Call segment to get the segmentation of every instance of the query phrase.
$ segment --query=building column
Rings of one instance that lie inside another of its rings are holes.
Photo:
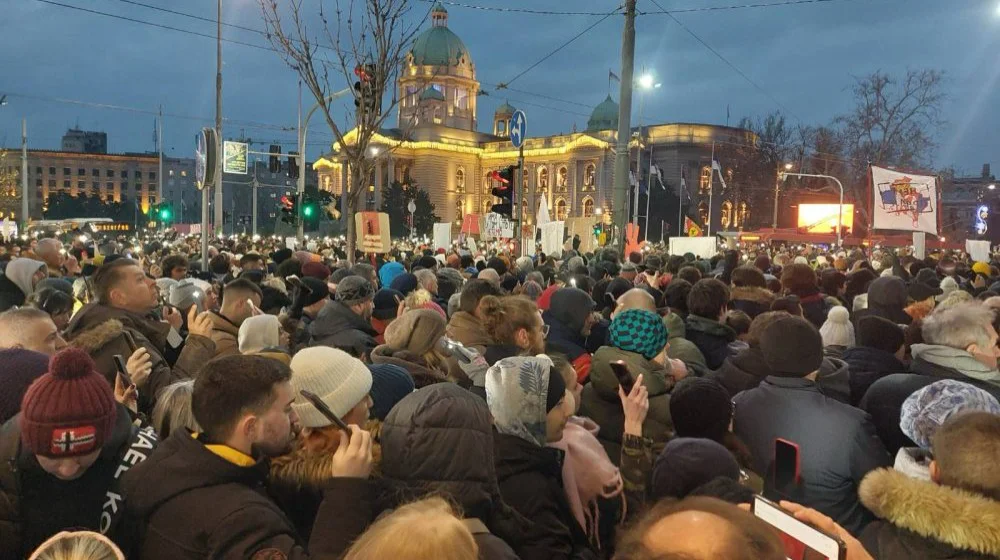
[[[338,194],[342,196],[347,193],[347,186],[349,182],[349,174],[348,165],[346,161],[341,161],[341,174],[339,186],[339,193],[335,191],[335,194]]]
[[[606,155],[605,153],[598,161],[594,180],[593,191],[595,202],[595,208],[604,208],[604,191],[603,187],[604,179],[604,172]]]
[[[387,174],[386,187],[389,187],[395,180],[395,164],[393,156],[390,150],[387,155]]]
[[[379,211],[381,206],[383,182],[386,174],[383,171],[383,165],[381,161],[378,161],[375,170],[375,178],[374,183],[375,187],[374,198],[375,211]]]

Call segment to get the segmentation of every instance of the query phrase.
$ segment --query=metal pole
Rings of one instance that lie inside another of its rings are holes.
[[[26,118],[22,118],[22,145],[21,168],[21,221],[22,225],[21,232],[22,234],[26,233],[29,220],[29,205],[28,182],[27,138]]]
[[[634,63],[636,0],[625,0],[625,21],[622,37],[622,52],[620,82],[619,117],[614,175],[613,209],[617,226],[619,249],[624,250],[624,234],[628,219],[628,210],[626,206],[629,187],[629,151],[631,108]]]
[[[838,209],[837,238],[838,247],[842,245],[842,225],[843,203],[844,189],[840,180],[834,176],[821,174],[810,174],[785,172],[779,175],[779,178],[791,176],[802,177],[822,178],[834,181],[838,186],[840,194]]]
[[[650,146],[650,151],[648,159],[649,161],[649,173],[647,173],[647,196],[645,214],[645,220],[643,230],[643,239],[648,241],[648,230],[651,193],[651,186],[652,146]]]
[[[645,90],[640,87],[639,98],[639,110],[638,121],[637,144],[636,184],[633,199],[633,218],[637,228],[639,224],[639,200],[641,193],[642,167],[641,163],[643,122],[643,108],[644,104]],[[648,198],[648,184],[647,186],[647,200]]]
[[[707,228],[707,236],[711,238],[712,230],[713,204],[714,190],[714,173],[715,161],[714,156],[715,148],[715,144],[713,141],[712,148],[712,153],[710,167],[711,165],[710,177],[709,200]]]
[[[678,196],[679,200],[678,215],[678,237],[683,237],[683,200],[686,193],[686,180],[678,185]],[[686,176],[686,173],[683,168],[681,173]]]
[[[215,128],[217,145],[217,163],[214,181],[214,198],[215,202],[214,217],[214,228],[221,236],[223,229],[223,164],[224,158],[222,128],[222,47],[221,34],[222,12],[222,0],[217,0],[217,60]],[[208,231],[202,234],[207,235]]]
[[[299,173],[297,183],[298,202],[296,211],[297,213],[297,241],[304,246],[304,222],[303,217],[304,195],[305,190],[304,185],[304,153],[305,149],[302,116],[302,84],[300,79],[299,83],[298,100],[298,123],[297,127],[298,131]]]
[[[256,164],[254,167],[254,175],[252,183],[252,226],[251,224],[252,231],[252,235],[256,236],[258,233],[258,188],[259,184],[256,173]]]
[[[163,119],[162,104],[159,106],[157,132],[158,166],[157,200],[159,202],[163,202],[163,158],[162,135],[162,125]]]
[[[779,171],[776,177],[774,195],[774,203],[772,225],[772,229],[776,230],[777,228],[778,206],[779,202],[779,189],[782,179],[782,173]]]
[[[513,194],[515,198],[512,201],[512,208],[516,202],[517,211],[515,212],[515,231],[519,241],[518,245],[519,255],[526,255],[526,250],[525,241],[522,229],[523,226],[521,218],[524,210],[522,202],[524,187],[523,183],[524,173],[523,139],[519,150],[517,176],[515,182],[516,188]],[[535,237],[532,234],[532,243]]]

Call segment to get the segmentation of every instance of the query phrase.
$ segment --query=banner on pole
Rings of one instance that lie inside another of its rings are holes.
[[[514,225],[513,221],[507,219],[499,214],[492,212],[486,215],[485,224],[485,234],[493,238],[514,238]]]
[[[990,262],[990,240],[966,240],[966,251],[973,261]]]
[[[443,249],[448,250],[451,246],[451,230],[452,224],[449,222],[444,222],[442,223],[435,223],[433,226],[433,239],[434,249]]]
[[[926,239],[926,232],[913,232],[913,256],[918,259],[924,259],[926,255],[925,243]]]
[[[914,231],[921,231],[937,235],[938,225],[937,203],[938,199],[936,177],[908,174],[873,166],[871,168],[873,193],[872,204],[873,229],[884,229]]]
[[[380,253],[390,252],[391,247],[389,217],[387,213],[375,212],[360,212],[355,214],[358,244],[358,249],[363,252]]]
[[[684,217],[684,228],[686,233],[688,237],[701,237],[703,234],[702,229],[692,220],[688,217]]]
[[[542,251],[548,254],[557,255],[562,249],[565,224],[563,221],[551,221],[541,226],[541,239]]]

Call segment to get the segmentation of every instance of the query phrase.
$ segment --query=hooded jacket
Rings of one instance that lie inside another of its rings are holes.
[[[238,340],[240,327],[219,312],[211,311],[209,314],[213,327],[211,338],[215,344],[216,348],[214,357],[218,357],[236,355],[240,354]]]
[[[1000,399],[1000,386],[996,382],[996,370],[990,370],[965,351],[939,345],[915,344],[911,349],[914,359],[910,366],[910,373],[892,374],[884,377],[873,383],[859,403],[859,407],[871,415],[879,436],[891,454],[903,447],[915,447],[914,443],[903,433],[899,426],[900,414],[903,402],[914,392],[936,381],[944,379],[953,379],[965,382],[980,388]]]
[[[729,344],[736,339],[736,332],[728,326],[714,320],[693,315],[688,315],[686,322],[686,337],[698,347],[705,359],[707,367],[713,370],[719,368],[731,353]]]
[[[745,286],[731,288],[730,299],[732,308],[743,311],[753,318],[762,313],[769,311],[771,306],[775,300],[775,296],[771,291],[764,288],[752,286]]]
[[[858,501],[857,486],[868,472],[876,468],[890,465],[890,458],[878,438],[868,416],[860,410],[825,396],[817,384],[807,379],[769,376],[756,388],[735,396],[734,433],[746,444],[754,458],[754,471],[763,475],[765,480],[765,496],[774,499],[788,499],[815,509],[829,516],[853,534],[858,534],[871,519],[871,515]],[[780,437],[799,445],[801,483],[791,497],[778,496],[773,487],[774,440]]]
[[[359,316],[341,302],[330,300],[325,303],[315,318],[309,325],[310,336],[308,346],[328,346],[340,349],[360,359],[370,356],[377,344],[375,338],[378,334],[368,321]]]
[[[188,335],[178,357],[172,367],[164,357],[168,347],[167,338],[170,328],[168,324],[125,310],[97,303],[92,303],[83,307],[71,320],[66,331],[72,345],[86,350],[95,362],[97,369],[113,386],[117,371],[113,358],[115,354],[127,357],[132,353],[122,332],[126,330],[131,334],[137,346],[146,348],[152,362],[152,372],[144,382],[137,384],[140,411],[152,412],[156,397],[163,388],[177,381],[195,378],[202,366],[214,356],[215,346],[211,339],[197,335]]]
[[[214,453],[185,429],[172,434],[157,450],[148,461],[132,469],[125,477],[125,489],[130,497],[127,512],[145,526],[140,558],[147,560],[222,558],[251,558],[264,551],[279,553],[290,559],[334,558],[347,549],[351,541],[362,533],[371,515],[370,488],[366,479],[331,478],[323,488],[324,497],[317,514],[312,537],[308,543],[302,540],[287,517],[266,493],[268,465],[267,459],[257,459],[253,465],[239,466]]]
[[[905,312],[908,295],[906,286],[902,279],[892,276],[876,278],[869,286],[867,294],[867,308],[854,313],[855,328],[859,319],[869,315],[882,317],[901,325],[909,325],[912,321],[912,317]]]
[[[493,345],[493,340],[486,331],[482,323],[477,317],[470,313],[463,311],[458,311],[451,316],[446,329],[446,333],[448,337],[463,344],[465,347],[474,349],[483,354],[487,346]]]
[[[44,262],[28,258],[16,258],[9,262],[0,279],[0,313],[16,306],[21,306],[34,291],[33,277],[38,270],[48,270]]]
[[[894,373],[907,372],[907,367],[895,355],[884,350],[862,346],[855,346],[844,351],[843,356],[844,361],[848,364],[850,371],[851,404],[856,407],[871,385],[881,378]]]
[[[594,420],[600,427],[598,438],[610,457],[617,458],[621,456],[624,428],[624,413],[618,393],[619,383],[609,364],[620,360],[625,362],[633,378],[643,375],[643,383],[649,391],[649,410],[643,425],[643,436],[653,440],[657,453],[674,435],[674,428],[670,416],[669,401],[674,382],[663,367],[646,359],[641,355],[610,346],[604,346],[594,354],[590,383],[583,387],[581,399],[580,414]]]
[[[726,359],[722,367],[708,374],[708,377],[720,382],[734,398],[739,393],[756,387],[767,377],[773,374],[759,348],[751,347]],[[816,384],[824,395],[844,403],[848,403],[850,394],[850,373],[848,365],[845,361],[830,357],[824,357],[817,378]]]
[[[382,288],[388,288],[396,277],[406,272],[402,264],[398,262],[393,261],[384,264],[379,270],[378,273],[380,283]]]
[[[862,503],[879,518],[865,529],[860,539],[866,550],[877,560],[884,560],[908,558],[977,560],[1000,557],[1000,543],[997,526],[1000,521],[1000,502],[963,490],[914,479],[890,469],[879,469],[867,474],[860,487],[859,493]]]
[[[376,347],[370,354],[370,359],[373,364],[392,364],[404,368],[413,379],[415,387],[419,389],[433,384],[447,382],[447,371],[430,366],[422,356],[405,349],[394,349],[387,344]]]
[[[128,470],[135,463],[144,461],[157,444],[156,434],[149,430],[141,431],[132,425],[128,410],[119,403],[113,430],[103,445],[97,460],[81,477],[71,481],[63,481],[43,471],[34,455],[24,450],[21,444],[20,414],[0,427],[0,560],[23,559],[46,539],[69,527],[100,531],[113,540],[128,554],[135,540],[137,526],[124,514],[122,498],[109,503],[108,492],[123,495],[120,469]],[[106,513],[109,525],[105,526],[102,517]]]
[[[697,375],[703,375],[709,371],[704,356],[695,344],[686,338],[686,326],[683,318],[677,314],[672,312],[662,317],[668,332],[668,338],[669,346],[667,352],[668,357],[681,360],[691,372]]]
[[[591,356],[586,349],[587,340],[581,333],[588,315],[593,311],[595,304],[584,291],[574,288],[562,288],[553,295],[550,309],[542,313],[543,322],[550,327],[546,340],[548,346],[567,355],[576,372],[578,381],[583,384],[590,374],[591,364]]]

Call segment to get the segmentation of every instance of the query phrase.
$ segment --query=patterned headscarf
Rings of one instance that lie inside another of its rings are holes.
[[[951,416],[962,412],[981,411],[1000,415],[1000,402],[989,393],[970,384],[955,380],[941,380],[927,386],[910,395],[903,403],[900,416],[900,427],[903,433],[923,449],[930,450],[933,436],[936,432]]]
[[[553,393],[557,403],[565,391],[565,385],[560,376],[552,374],[553,363],[547,355],[532,356],[517,356],[502,359],[487,370],[485,386],[488,406],[494,418],[495,426],[500,433],[515,436],[540,446],[545,446],[547,442],[546,429],[546,419],[549,409],[549,394]],[[562,391],[555,395],[559,388],[551,385],[562,385]]]

